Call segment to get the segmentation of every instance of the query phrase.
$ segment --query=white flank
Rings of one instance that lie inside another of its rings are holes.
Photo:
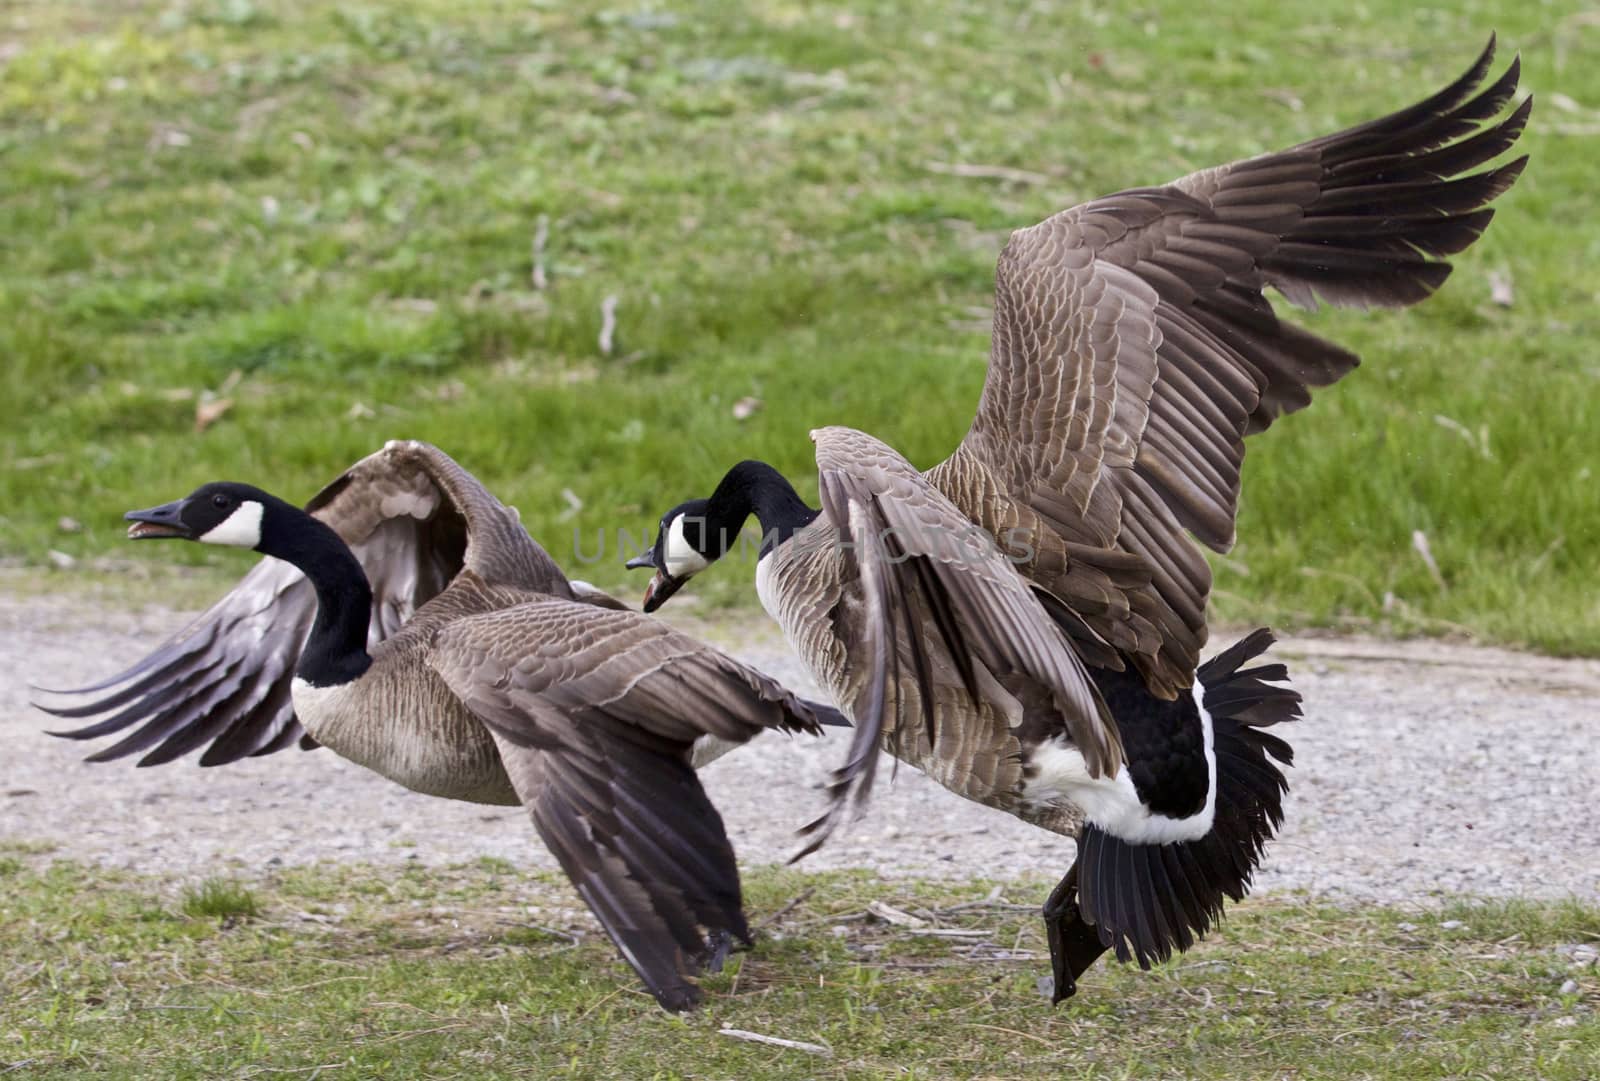
[[[761,604],[771,618],[783,626],[775,587],[773,567],[777,564],[773,556],[775,548],[758,558],[755,576],[755,586]]]
[[[698,770],[749,741],[733,741],[709,734],[698,736],[692,745],[691,758],[692,769]]]
[[[239,507],[222,522],[196,539],[202,543],[250,548],[254,548],[261,541],[261,525],[265,507],[258,501],[248,500],[242,502]]]
[[[309,734],[320,739],[318,733],[324,729],[322,721],[336,710],[338,698],[348,685],[339,685],[324,687],[315,686],[297,675],[293,679],[291,685],[291,699],[297,718]]]
[[[709,565],[709,561],[689,544],[684,536],[683,527],[684,515],[680,514],[674,517],[669,527],[664,550],[665,571],[674,578],[685,578],[705,569]]]
[[[1159,844],[1196,840],[1210,831],[1214,818],[1217,785],[1213,722],[1202,703],[1203,690],[1197,682],[1193,690],[1203,729],[1203,748],[1208,770],[1208,789],[1203,809],[1187,817],[1177,818],[1152,813],[1141,803],[1128,771],[1121,768],[1114,778],[1090,778],[1079,749],[1062,738],[1038,746],[1031,757],[1039,772],[1024,785],[1023,799],[1043,806],[1064,799],[1081,808],[1088,820],[1119,839],[1136,844]]]

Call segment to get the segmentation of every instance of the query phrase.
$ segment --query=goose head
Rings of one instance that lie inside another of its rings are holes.
[[[131,524],[128,529],[129,539],[175,539],[260,550],[269,522],[281,501],[252,486],[231,482],[215,482],[201,486],[185,498],[143,510],[128,511],[124,516]]]
[[[708,527],[708,499],[696,499],[680,504],[663,515],[653,547],[625,564],[630,569],[654,568],[655,574],[646,590],[642,606],[646,613],[654,612],[690,579],[724,554],[726,547],[725,531]]]

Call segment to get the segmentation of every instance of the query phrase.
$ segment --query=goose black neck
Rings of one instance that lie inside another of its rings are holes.
[[[771,465],[761,461],[747,460],[737,464],[727,472],[707,503],[707,517],[712,536],[723,538],[723,550],[752,513],[757,517],[762,533],[760,554],[764,556],[813,521],[820,512],[805,503],[787,479]]]
[[[366,646],[371,615],[372,591],[364,570],[343,540],[324,522],[285,502],[268,507],[262,526],[262,538],[257,550],[289,562],[304,573],[316,592],[318,607],[313,627],[301,655],[295,674],[314,686],[323,687],[349,683],[364,673],[372,662]]]

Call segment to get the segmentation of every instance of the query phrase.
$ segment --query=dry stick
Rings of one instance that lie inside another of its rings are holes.
[[[896,926],[908,928],[926,928],[929,921],[903,911],[879,900],[873,900],[868,905],[867,911],[873,916],[885,922]]]
[[[548,215],[542,213],[537,220],[535,234],[532,243],[532,262],[531,283],[534,289],[541,291],[547,287],[548,281],[544,261],[544,251],[548,239],[549,225]]]
[[[1413,548],[1417,551],[1436,585],[1441,592],[1448,592],[1448,586],[1432,553],[1426,534],[1421,530],[1413,530],[1412,537]]]
[[[1026,1039],[1032,1040],[1048,1047],[1056,1046],[1051,1040],[1029,1033],[1006,1027],[988,1024],[967,1022],[963,1024],[963,1027],[982,1029],[1004,1033]]]
[[[758,921],[753,927],[752,932],[762,930],[788,914],[814,895],[816,887],[808,887],[774,912]]]
[[[935,928],[926,927],[908,927],[902,933],[912,936],[933,937],[960,939],[986,938],[993,935],[993,931],[985,929]]]
[[[824,1045],[770,1036],[732,1028],[724,1028],[719,1030],[720,1035],[740,1040],[802,1051],[825,1057],[832,1057],[833,1053],[832,1049]]]
[[[601,305],[602,324],[598,338],[599,351],[605,356],[610,356],[613,351],[613,341],[617,323],[616,314],[619,299],[617,295],[613,294],[605,297]]]
[[[580,1023],[600,1008],[613,999],[625,993],[628,989],[626,988],[620,988],[608,994],[601,999],[584,1012],[574,1019],[574,1023]]]
[[[368,1041],[367,1046],[377,1046],[409,1040],[423,1036],[452,1031],[470,1027],[468,1022],[460,1022],[433,1028],[411,1032],[396,1033],[377,1040]]]
[[[934,916],[942,918],[949,914],[976,909],[983,909],[1007,911],[1022,911],[1033,912],[1038,911],[1039,906],[1012,902],[992,898],[958,903],[931,910]]]

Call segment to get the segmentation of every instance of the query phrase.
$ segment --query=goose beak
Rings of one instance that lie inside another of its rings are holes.
[[[127,533],[128,539],[157,539],[168,538],[193,539],[193,534],[180,517],[185,501],[180,500],[148,509],[128,511],[123,517],[131,523]]]
[[[656,573],[646,588],[642,604],[643,612],[653,613],[683,586],[687,578],[674,577],[657,565],[654,548],[626,562],[625,566],[629,569],[655,569]]]
[[[642,604],[643,612],[653,613],[675,593],[679,590],[686,580],[670,576],[663,571],[658,570],[646,589]]]

